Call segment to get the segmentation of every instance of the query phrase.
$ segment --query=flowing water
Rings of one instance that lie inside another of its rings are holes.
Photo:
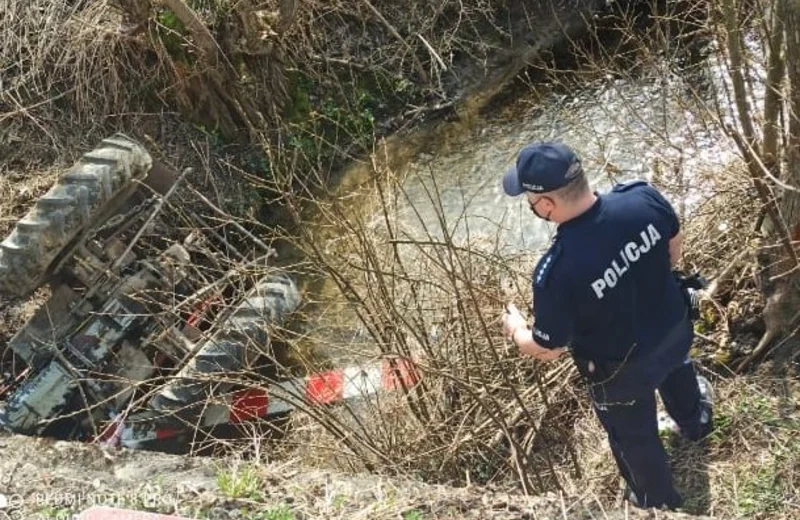
[[[503,254],[534,250],[546,245],[554,230],[553,225],[535,218],[530,211],[524,197],[510,198],[503,193],[501,179],[504,172],[513,165],[519,150],[529,142],[537,140],[561,140],[576,149],[595,188],[604,191],[614,182],[640,178],[652,181],[663,187],[679,212],[687,218],[703,197],[705,179],[713,172],[718,172],[733,158],[733,147],[705,107],[721,89],[723,76],[720,67],[709,62],[706,71],[687,80],[678,78],[668,70],[652,70],[640,78],[602,78],[569,95],[554,93],[524,95],[494,117],[483,119],[434,153],[417,155],[402,171],[404,179],[397,223],[407,238],[421,240],[442,237],[445,230],[457,244],[491,248]]]

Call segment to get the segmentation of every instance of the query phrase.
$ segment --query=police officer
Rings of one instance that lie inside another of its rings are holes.
[[[503,189],[508,196],[526,195],[530,209],[537,217],[557,224],[557,233],[551,245],[535,267],[532,280],[534,321],[531,328],[516,306],[508,304],[503,317],[504,334],[525,354],[544,361],[558,359],[568,348],[580,373],[586,380],[596,413],[608,436],[611,450],[628,487],[627,498],[640,508],[679,508],[683,499],[675,489],[659,433],[655,395],[657,389],[669,415],[685,438],[698,441],[710,433],[712,421],[710,387],[704,378],[697,376],[688,355],[694,334],[683,290],[672,271],[681,254],[682,234],[677,215],[668,201],[651,185],[641,180],[617,185],[608,193],[601,194],[591,191],[580,160],[573,150],[559,142],[539,142],[521,149],[514,167],[503,176]]]

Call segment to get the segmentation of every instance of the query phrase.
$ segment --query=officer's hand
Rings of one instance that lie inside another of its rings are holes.
[[[538,351],[534,354],[528,354],[535,358],[542,361],[553,361],[559,358],[567,349],[564,347],[560,348],[552,349],[542,349]]]
[[[508,304],[502,318],[503,322],[503,328],[504,336],[508,338],[518,327],[527,327],[527,322],[517,307],[513,304]]]

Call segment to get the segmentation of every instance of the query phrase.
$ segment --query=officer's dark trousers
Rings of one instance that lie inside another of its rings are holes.
[[[620,471],[642,507],[659,507],[676,508],[681,506],[682,498],[675,489],[665,451],[658,432],[655,392],[649,392],[638,397],[632,402],[608,404],[595,404],[595,410],[608,436],[611,449]],[[683,435],[692,440],[697,440],[704,431],[699,419],[702,412],[701,398],[692,363],[685,363],[670,373],[658,389],[667,410],[670,415],[680,427]]]
[[[711,421],[700,423],[706,407],[702,400],[693,364],[688,357],[688,349],[691,342],[691,325],[687,324],[668,335],[662,349],[643,365],[634,364],[621,371],[628,375],[619,374],[619,385],[598,384],[597,379],[610,376],[608,367],[600,366],[590,374],[596,380],[591,392],[595,410],[608,436],[611,449],[620,471],[641,507],[676,508],[681,506],[682,498],[674,487],[672,477],[665,450],[659,436],[655,392],[657,388],[668,413],[681,429],[681,434],[691,440],[697,440],[706,435]],[[640,383],[626,383],[638,379]]]

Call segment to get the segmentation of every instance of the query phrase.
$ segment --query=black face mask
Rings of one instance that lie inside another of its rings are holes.
[[[548,222],[550,222],[550,217],[552,213],[552,209],[547,215],[542,215],[537,211],[536,206],[543,199],[539,199],[535,204],[530,204],[529,202],[529,206],[533,213],[539,218]]]

